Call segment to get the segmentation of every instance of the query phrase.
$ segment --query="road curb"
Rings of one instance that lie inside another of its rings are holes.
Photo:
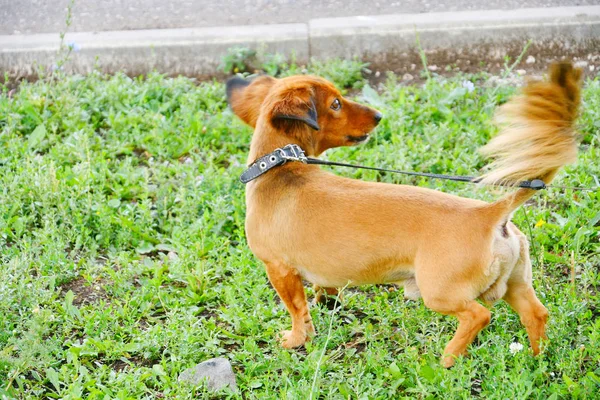
[[[532,44],[528,53],[549,58],[597,53],[600,48],[600,6],[584,7],[569,7],[414,14],[404,14],[339,18],[314,19],[305,24],[286,24],[225,27],[70,33],[66,35],[65,41],[75,43],[78,51],[73,53],[65,68],[73,72],[86,73],[95,68],[108,72],[124,71],[132,75],[143,74],[155,69],[162,73],[196,76],[215,75],[227,49],[236,46],[258,49],[265,53],[281,53],[289,57],[293,53],[298,63],[305,63],[312,57],[318,59],[358,57],[386,69],[399,70],[400,66],[418,62],[419,56],[415,38],[418,31],[421,45],[431,63],[471,64],[483,61],[500,61],[507,55],[514,56],[520,52],[527,41],[531,40]],[[60,40],[58,34],[0,35],[0,70],[12,76],[36,75],[35,65],[51,68],[56,62]]]
[[[192,76],[212,75],[216,73],[228,49],[237,46],[258,49],[265,53],[280,53],[289,57],[293,55],[301,62],[305,62],[309,59],[308,36],[307,24],[278,24],[208,28],[164,29],[144,30],[68,33],[65,37],[65,43],[75,46],[65,67],[68,72],[88,73],[96,68],[109,73],[123,71],[131,75],[145,74],[153,70],[165,73]],[[53,68],[59,58],[57,54],[60,44],[59,34],[36,34],[32,35],[12,35],[0,36],[0,71],[8,72],[12,76],[25,76],[36,75],[36,67]]]
[[[517,56],[530,39],[531,45],[528,54],[553,53],[554,57],[578,54],[600,49],[600,6],[585,7],[570,7],[440,13],[341,18],[312,20],[309,24],[309,35],[311,56],[348,58],[357,55],[376,64],[387,64],[419,60],[419,50],[416,44],[416,33],[429,61],[448,64],[457,60],[478,62],[478,60],[499,61],[506,55]]]

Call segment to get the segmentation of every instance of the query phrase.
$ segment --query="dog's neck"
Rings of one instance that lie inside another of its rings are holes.
[[[315,150],[313,145],[305,143],[293,135],[282,134],[278,132],[274,132],[270,129],[267,129],[260,131],[256,129],[252,138],[247,164],[250,165],[259,158],[274,151],[278,148],[282,148],[289,144],[295,144],[301,147],[307,156],[315,156]]]

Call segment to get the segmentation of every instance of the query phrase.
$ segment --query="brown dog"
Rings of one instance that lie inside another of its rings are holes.
[[[287,348],[302,346],[314,331],[302,282],[302,277],[331,294],[342,286],[404,281],[407,296],[422,296],[426,306],[435,311],[458,317],[459,324],[455,335],[445,348],[441,363],[448,368],[490,321],[490,311],[475,300],[480,299],[490,303],[502,298],[518,313],[527,330],[534,354],[538,353],[548,314],[534,293],[527,239],[510,221],[511,213],[536,192],[530,189],[519,189],[491,204],[418,187],[367,182],[343,178],[299,162],[289,162],[268,172],[248,184],[246,195],[247,210],[246,231],[249,245],[255,255],[264,262],[270,280],[292,317],[292,330],[283,332],[282,345]],[[290,143],[297,144],[310,156],[315,156],[330,148],[363,143],[382,117],[379,112],[343,98],[333,85],[317,77],[301,76],[278,79],[262,76],[250,83],[235,77],[227,83],[228,100],[234,112],[254,129],[248,163]],[[580,71],[566,64],[552,66],[549,82],[532,83],[501,109],[506,128],[483,150],[497,159],[485,180],[492,182],[539,178],[548,184],[560,167],[576,158],[577,138],[572,126],[578,107]]]

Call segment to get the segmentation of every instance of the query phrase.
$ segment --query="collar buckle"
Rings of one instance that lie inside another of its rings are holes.
[[[281,157],[285,162],[290,161],[298,161],[307,164],[307,158],[304,152],[298,145],[292,144],[288,144],[281,149],[277,149]]]

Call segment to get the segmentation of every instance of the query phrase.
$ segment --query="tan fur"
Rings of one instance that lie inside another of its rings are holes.
[[[254,254],[265,263],[268,277],[292,316],[292,329],[282,334],[282,346],[289,348],[302,345],[315,333],[301,279],[307,280],[318,286],[318,293],[335,294],[335,289],[343,286],[405,281],[407,296],[416,298],[421,295],[426,306],[435,311],[457,317],[459,322],[456,334],[446,347],[442,357],[443,366],[450,367],[490,320],[490,311],[475,300],[481,299],[491,303],[502,297],[517,311],[528,332],[534,353],[538,353],[548,313],[537,299],[531,285],[531,268],[525,236],[506,219],[513,208],[514,198],[506,197],[492,204],[418,187],[359,181],[340,177],[322,170],[317,166],[291,162],[270,171],[246,185],[246,231],[248,243]],[[329,148],[356,144],[377,125],[376,111],[347,100],[329,83],[319,78],[301,76],[268,81],[268,92],[264,80],[246,86],[238,80],[228,83],[229,101],[237,115],[255,128],[248,163],[289,143],[298,144],[312,157]],[[544,92],[545,102],[537,102],[537,90],[525,89],[519,104],[532,104],[528,112],[520,112],[520,122],[529,128],[519,131],[531,137],[545,137],[548,149],[564,139],[550,134],[547,118],[569,127],[575,114],[574,104],[562,100],[578,88],[569,80],[570,89],[563,90],[564,84]],[[496,175],[503,179],[534,178],[529,173],[552,175],[559,166],[555,158],[537,157],[535,170],[519,155],[518,159],[529,172]],[[497,140],[493,147],[511,157],[521,151],[512,144],[520,140],[513,129],[507,153]],[[536,142],[526,150],[526,154],[547,154],[537,148]],[[342,103],[342,110],[332,110],[336,98]],[[565,161],[573,159],[571,151]]]

